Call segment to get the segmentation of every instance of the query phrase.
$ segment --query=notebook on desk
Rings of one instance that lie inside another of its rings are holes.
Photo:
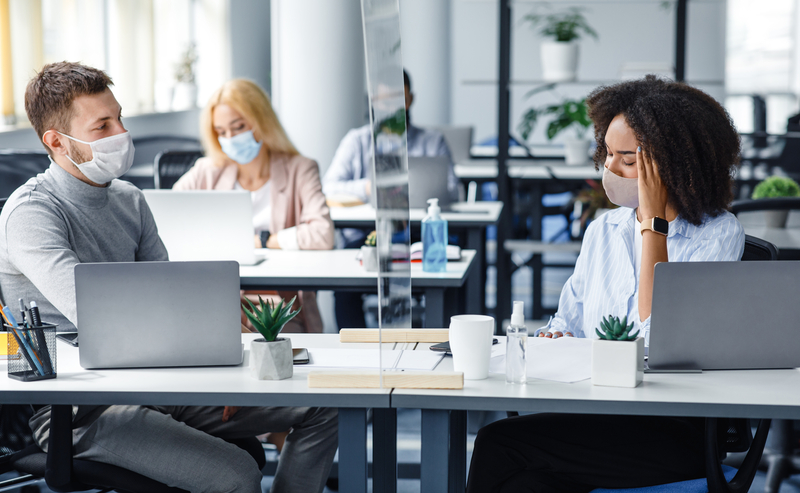
[[[649,341],[649,367],[653,370],[696,370],[800,368],[800,331],[797,326],[800,315],[797,288],[800,283],[800,261],[752,261],[748,262],[669,262],[656,264]]]
[[[75,265],[75,278],[80,365],[86,369],[239,365],[242,361],[239,266],[235,261],[216,262],[165,262],[87,263]]]
[[[164,190],[142,190],[155,219],[159,234],[167,249],[171,261],[234,260],[243,265],[253,265],[257,263],[254,245],[254,232],[252,216],[252,200],[249,192],[241,191],[222,191],[196,190],[186,191]]]

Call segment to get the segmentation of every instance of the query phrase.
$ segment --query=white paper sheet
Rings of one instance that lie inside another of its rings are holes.
[[[528,341],[527,362],[527,372],[528,378],[532,378],[567,383],[571,383],[589,379],[591,375],[591,352],[592,340],[585,338],[564,337],[556,339],[530,337]],[[505,344],[500,344],[493,347],[492,358],[490,362],[490,373],[505,373]]]
[[[309,363],[302,366],[319,368],[358,369],[378,369],[379,365],[378,352],[374,349],[347,349],[325,348],[309,348]],[[404,350],[383,350],[383,369],[409,370],[433,370],[444,357],[444,352]]]

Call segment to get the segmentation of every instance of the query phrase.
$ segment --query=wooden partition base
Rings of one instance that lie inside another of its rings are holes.
[[[382,329],[382,343],[436,343],[447,342],[449,339],[449,329]],[[378,329],[342,329],[339,334],[341,343],[379,343],[379,333]]]
[[[393,371],[383,371],[383,382],[384,388],[442,389],[463,389],[463,372],[455,372]],[[311,371],[308,376],[308,388],[380,388],[378,371]]]

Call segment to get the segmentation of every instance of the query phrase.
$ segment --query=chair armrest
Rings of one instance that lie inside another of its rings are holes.
[[[708,489],[709,493],[747,493],[755,476],[763,452],[770,426],[771,420],[767,419],[760,419],[756,434],[744,459],[740,468],[729,484],[725,478],[722,470],[719,455],[718,428],[718,418],[706,418],[706,469]]]

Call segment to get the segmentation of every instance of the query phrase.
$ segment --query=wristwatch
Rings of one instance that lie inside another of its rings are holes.
[[[662,218],[656,216],[651,219],[648,219],[641,222],[640,231],[643,235],[645,231],[649,230],[667,237],[669,230],[669,222]]]

